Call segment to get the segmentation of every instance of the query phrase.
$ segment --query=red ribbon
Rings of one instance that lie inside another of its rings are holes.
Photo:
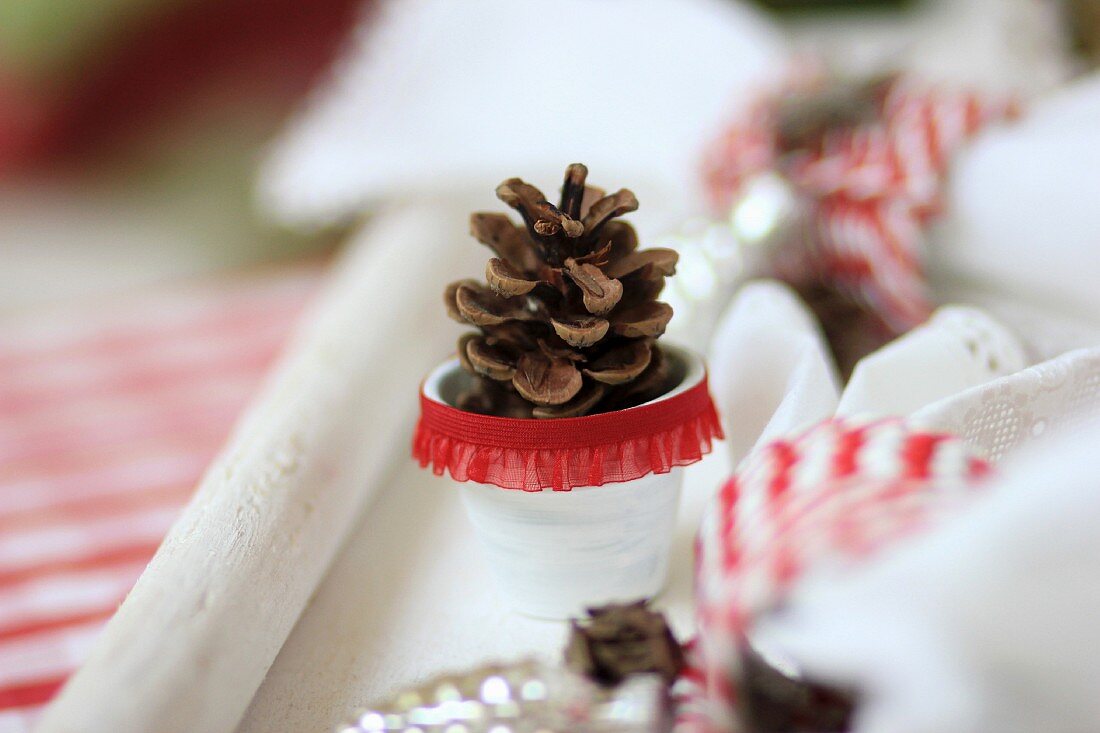
[[[421,413],[411,451],[422,467],[430,466],[438,476],[448,471],[456,481],[471,481],[527,491],[560,490],[635,480],[651,473],[666,473],[674,467],[696,462],[710,450],[713,439],[723,437],[719,420],[704,377],[698,384],[674,396],[629,409],[581,417],[539,420],[497,417],[466,412],[420,394]]]

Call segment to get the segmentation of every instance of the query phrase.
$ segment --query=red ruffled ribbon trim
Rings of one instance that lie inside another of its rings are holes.
[[[652,473],[666,473],[675,467],[695,463],[711,450],[712,441],[723,437],[718,415],[704,377],[698,384],[675,396],[625,410],[583,417],[541,420],[506,418],[474,414],[431,399],[421,393],[421,413],[413,441],[413,456],[423,468],[430,465],[437,476],[447,471],[458,482],[468,481],[533,492],[548,489],[558,491],[634,480]]]

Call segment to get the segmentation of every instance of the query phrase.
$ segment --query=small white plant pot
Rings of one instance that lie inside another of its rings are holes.
[[[669,552],[680,497],[681,469],[664,474],[654,474],[632,481],[595,487],[576,488],[568,492],[543,491],[534,494],[467,482],[460,487],[468,516],[479,537],[499,585],[513,609],[532,616],[557,619],[580,615],[587,606],[654,596],[663,589],[667,576]]]
[[[531,616],[559,619],[582,614],[586,607],[613,601],[627,601],[657,595],[666,582],[670,549],[680,495],[682,466],[699,459],[718,433],[717,420],[706,386],[706,374],[701,358],[689,350],[661,344],[678,380],[670,392],[644,405],[612,413],[556,420],[520,420],[473,415],[452,407],[469,378],[454,359],[435,370],[423,385],[422,402],[448,406],[447,429],[466,418],[488,428],[493,436],[523,433],[523,428],[556,431],[566,445],[554,445],[553,436],[536,448],[529,442],[513,451],[507,444],[486,448],[479,459],[469,459],[469,446],[456,448],[453,440],[421,427],[413,450],[424,465],[432,463],[438,474],[447,468],[457,480],[467,513],[502,592],[515,610]],[[603,461],[611,467],[594,486],[572,481],[546,465],[560,459],[564,450],[570,463]],[[590,433],[605,439],[610,434],[623,437],[621,442],[577,447],[577,437]],[[640,476],[617,482],[615,471],[625,463]],[[466,469],[468,465],[494,460],[509,470]],[[545,460],[541,465],[531,457],[533,448]]]

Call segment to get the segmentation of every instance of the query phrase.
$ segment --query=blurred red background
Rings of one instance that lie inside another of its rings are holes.
[[[115,13],[89,23],[86,12],[73,12],[71,22],[78,25],[63,43],[44,38],[66,37],[65,4],[32,1],[8,12],[16,16],[8,29],[7,52],[0,51],[0,175],[71,160],[103,150],[195,103],[246,105],[276,119],[286,114],[331,60],[361,9],[359,0],[159,0],[151,2],[103,4],[99,14]]]

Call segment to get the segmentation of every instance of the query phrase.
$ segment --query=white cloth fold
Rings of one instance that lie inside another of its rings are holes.
[[[815,583],[810,579],[796,592],[786,612],[758,624],[756,634],[764,643],[778,645],[818,678],[859,686],[866,694],[854,727],[858,733],[1078,733],[1094,729],[1100,717],[1100,629],[1095,620],[1100,600],[1100,507],[1095,468],[1100,423],[1092,422],[1075,436],[1036,445],[1008,462],[988,494],[931,533],[899,547],[844,578]]]
[[[956,306],[941,308],[930,321],[865,358],[858,365],[841,395],[835,367],[814,317],[791,289],[779,282],[763,280],[745,284],[722,317],[710,350],[711,389],[723,418],[730,460],[736,465],[752,447],[834,415],[904,415],[1022,370],[1027,364],[1023,347],[1011,332],[980,309]],[[951,409],[955,414],[961,409],[957,403]]]
[[[928,322],[865,358],[856,366],[837,407],[836,415],[847,416],[870,412],[879,415],[904,415],[938,400],[1020,370],[1027,364],[1022,346],[1009,330],[978,308],[951,306],[939,309]]]
[[[1100,348],[1075,350],[1007,376],[945,398],[914,412],[910,417],[912,422],[926,428],[960,435],[986,458],[995,462],[1035,442],[1056,434],[1067,437],[1078,431],[1089,415],[1100,411]]]
[[[745,284],[720,319],[710,351],[710,387],[723,421],[726,448],[734,466],[758,442],[828,417],[835,411],[839,394],[839,384],[835,367],[816,321],[794,291],[778,281],[762,280]]]

